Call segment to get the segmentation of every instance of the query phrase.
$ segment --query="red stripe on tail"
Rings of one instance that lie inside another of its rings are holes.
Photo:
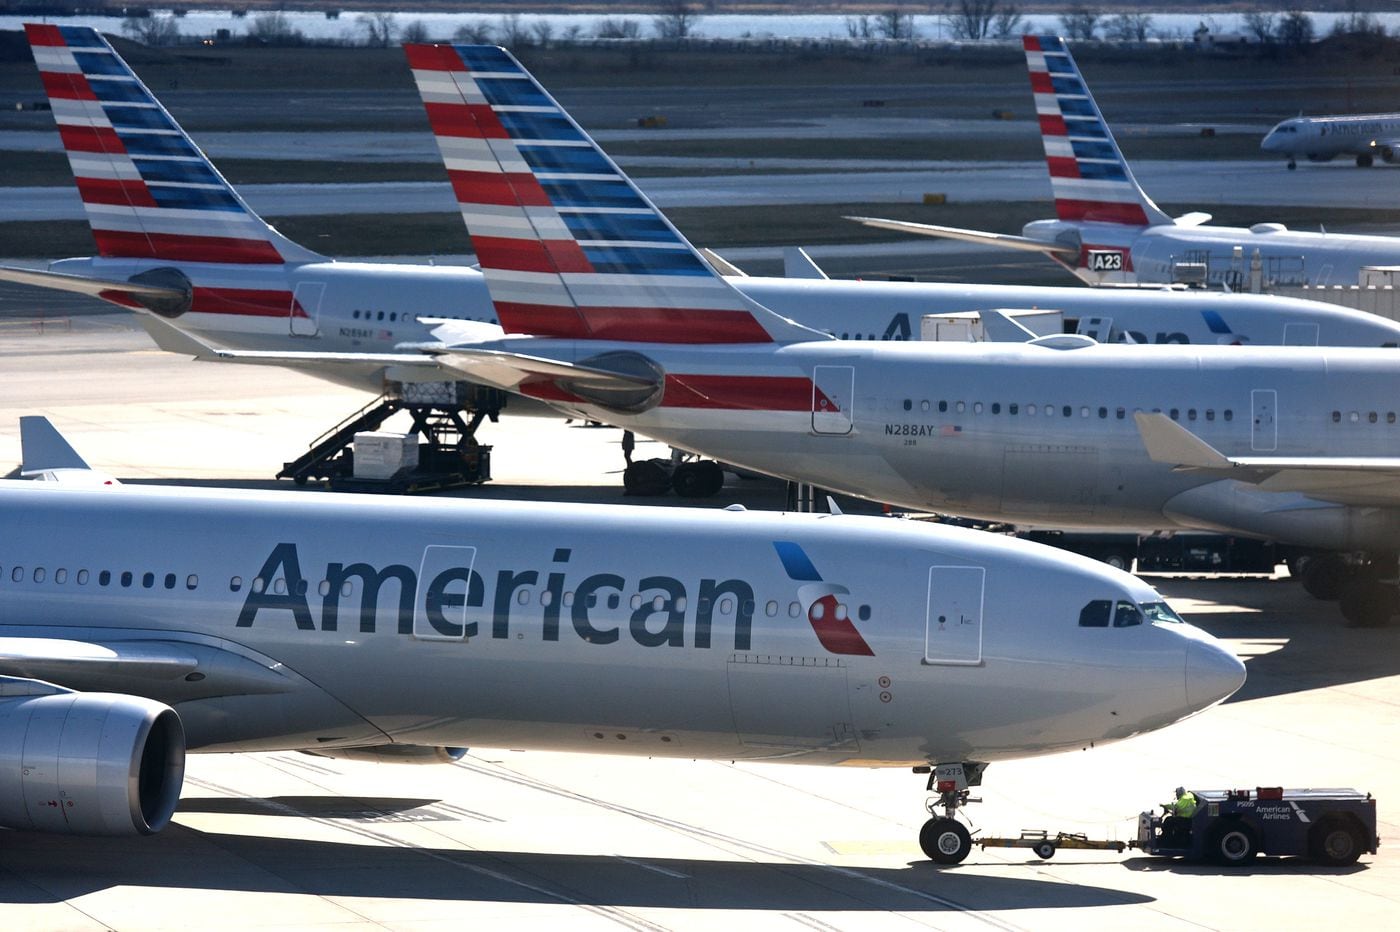
[[[66,45],[59,27],[51,25],[28,23],[24,25],[27,38],[30,44],[34,46],[57,47],[62,47]]]
[[[66,99],[96,101],[98,98],[84,75],[77,73],[41,72],[40,76],[47,96],[53,99]]]
[[[1148,226],[1149,222],[1144,210],[1139,204],[1076,200],[1057,198],[1055,202],[1058,219],[1122,224],[1136,226]]]
[[[122,179],[96,179],[77,177],[75,181],[84,204],[106,204],[137,207],[158,207],[144,181],[139,179],[126,180]]]
[[[120,138],[111,127],[81,126],[61,124],[58,128],[65,149],[69,151],[89,152],[111,154],[117,153],[125,154],[126,150]]]
[[[106,257],[135,258],[149,258],[230,264],[281,264],[284,260],[271,243],[266,241],[216,237],[205,237],[93,229],[99,255]]]

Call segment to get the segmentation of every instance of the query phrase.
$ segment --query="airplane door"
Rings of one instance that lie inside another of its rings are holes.
[[[1277,450],[1276,390],[1253,390],[1251,394],[1252,412],[1252,422],[1251,449],[1260,453]]]
[[[416,639],[459,641],[465,639],[467,605],[476,551],[476,547],[431,545],[425,548],[419,569],[414,604],[413,634]]]
[[[813,377],[812,410],[812,428],[815,433],[826,435],[849,435],[853,427],[854,366],[815,366]]]
[[[325,287],[324,283],[316,282],[305,282],[297,284],[289,310],[290,334],[296,336],[315,336],[318,332],[318,324],[319,310]]]
[[[985,571],[982,567],[956,566],[932,566],[929,573],[924,664],[977,665],[982,661],[982,617]]]
[[[1319,346],[1319,325],[1315,323],[1286,323],[1284,329],[1284,345],[1297,346]]]

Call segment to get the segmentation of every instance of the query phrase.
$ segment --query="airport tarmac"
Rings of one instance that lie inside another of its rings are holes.
[[[925,778],[904,771],[650,760],[475,748],[457,764],[415,767],[355,763],[288,754],[192,756],[176,823],[153,838],[106,840],[0,833],[0,922],[5,929],[392,928],[869,929],[1184,929],[1390,928],[1400,922],[1400,743],[1400,627],[1358,631],[1343,627],[1335,606],[1312,601],[1287,579],[1159,577],[1154,581],[1185,617],[1225,639],[1247,660],[1250,681],[1232,701],[1160,733],[1077,753],[994,765],[968,817],[986,835],[1016,834],[1023,827],[1130,839],[1136,813],[1170,799],[1172,787],[1355,786],[1378,796],[1383,848],[1351,868],[1329,869],[1289,859],[1263,858],[1238,871],[1114,853],[1063,851],[1047,862],[1015,849],[977,850],[960,866],[935,869],[917,850]],[[0,320],[0,463],[18,463],[18,415],[46,413],[95,465],[132,480],[261,483],[312,437],[369,399],[364,395],[279,369],[193,362],[153,350],[124,314],[27,308],[12,300]],[[494,446],[494,483],[466,495],[620,501],[618,431],[506,418],[482,432]],[[708,508],[739,500],[759,508],[776,498],[771,485],[733,481]]]
[[[714,173],[634,178],[635,183],[661,208],[799,204],[918,203],[929,193],[939,193],[956,202],[1042,201],[1051,216],[1052,191],[1042,162],[929,162],[917,170],[868,171],[855,161],[844,171]],[[1268,207],[1369,208],[1396,199],[1391,193],[1400,186],[1400,175],[1381,171],[1329,170],[1324,185],[1289,173],[1281,161],[1145,161],[1132,165],[1135,175],[1156,201],[1209,209],[1213,205],[1260,205],[1260,220],[1268,220]],[[237,188],[252,209],[265,216],[398,213],[457,213],[458,206],[449,183],[443,182],[385,182],[333,184],[245,184]],[[6,187],[0,205],[0,222],[85,219],[83,205],[74,186]],[[733,161],[728,158],[713,160],[720,169]],[[928,209],[931,222],[937,219],[937,208]]]

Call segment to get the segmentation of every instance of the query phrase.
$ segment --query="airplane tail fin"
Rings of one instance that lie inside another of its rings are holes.
[[[321,257],[281,236],[253,212],[98,31],[84,26],[24,25],[101,256],[235,264],[276,264],[317,260]]]
[[[507,333],[567,338],[659,343],[761,343],[827,339],[750,301],[722,278],[511,54],[494,46],[407,45],[405,49],[500,320]]]
[[[1061,220],[1113,223],[1141,226],[1172,223],[1171,218],[1158,208],[1135,179],[1062,38],[1051,36],[1024,36],[1023,43],[1058,216]]]

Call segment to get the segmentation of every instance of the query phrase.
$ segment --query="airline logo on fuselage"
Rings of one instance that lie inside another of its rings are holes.
[[[613,644],[626,635],[639,646],[712,648],[716,622],[733,626],[732,646],[735,651],[751,650],[755,598],[753,585],[742,579],[701,578],[694,586],[667,575],[644,576],[632,583],[617,573],[596,573],[577,581],[567,578],[572,549],[555,548],[550,569],[478,571],[471,565],[449,566],[421,579],[413,567],[404,564],[328,563],[315,594],[301,569],[297,544],[283,541],[273,548],[250,587],[236,621],[237,628],[291,620],[299,630],[378,632],[389,626],[394,633],[412,636],[416,631],[432,639],[471,640],[486,632],[493,639],[522,638],[532,628],[542,641],[559,641],[567,626],[587,644]],[[799,544],[788,542],[773,543],[790,578],[801,583],[796,598],[823,647],[831,653],[873,656],[873,652],[845,615],[846,607],[835,598],[848,589],[823,582]],[[455,548],[475,556],[475,548]]]

